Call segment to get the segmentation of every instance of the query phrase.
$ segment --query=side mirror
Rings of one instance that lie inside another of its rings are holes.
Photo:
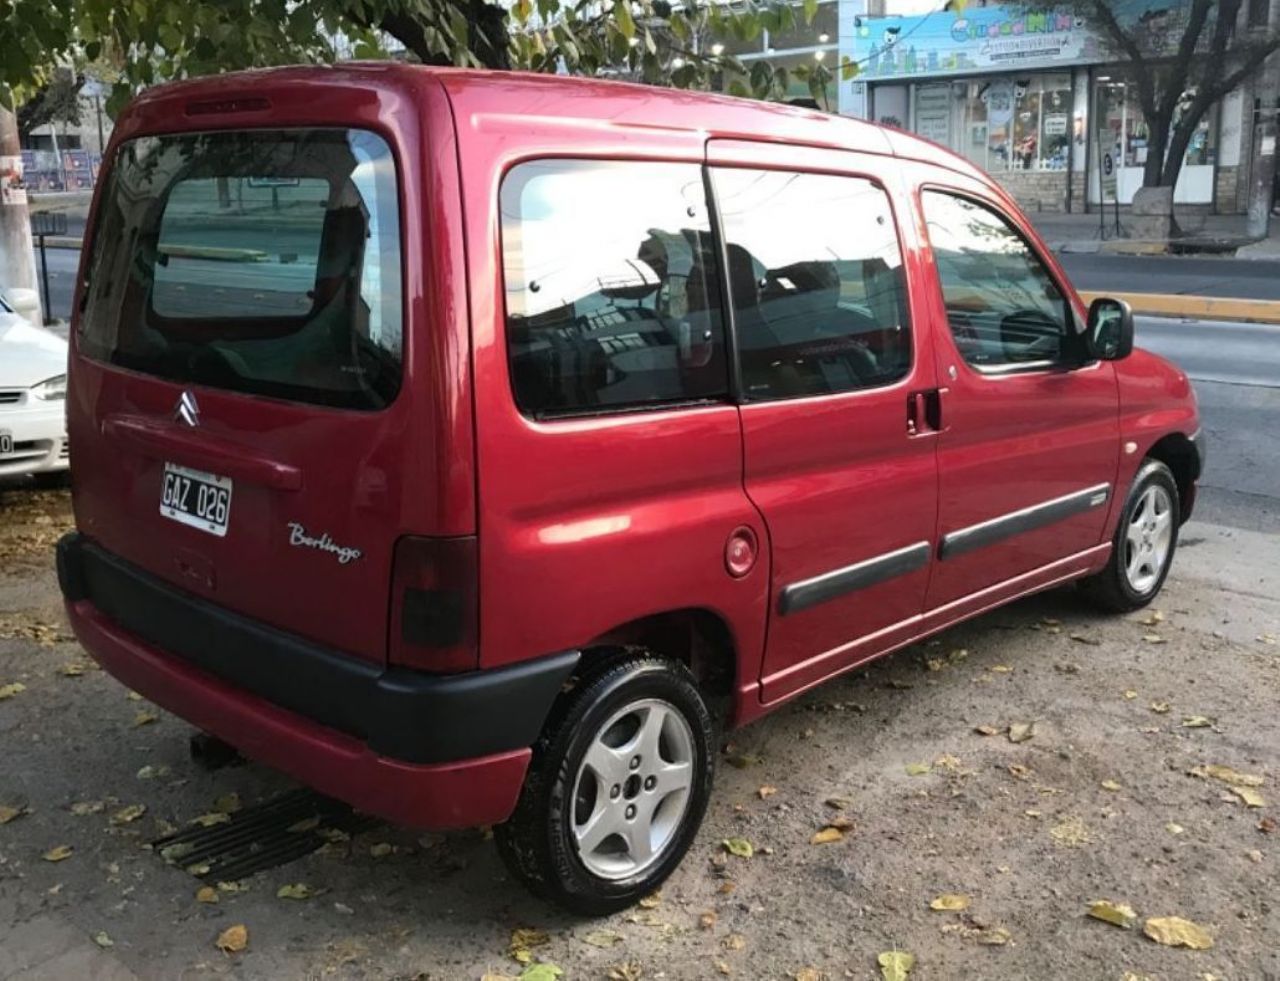
[[[1090,350],[1100,360],[1113,361],[1125,358],[1132,352],[1134,340],[1134,323],[1132,311],[1128,303],[1117,298],[1099,297],[1089,307],[1086,332]]]
[[[12,309],[19,315],[33,324],[38,325],[40,308],[39,294],[34,290],[26,288],[10,287],[0,290],[0,294]]]

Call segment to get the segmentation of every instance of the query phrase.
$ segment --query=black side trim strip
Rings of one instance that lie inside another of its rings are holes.
[[[64,595],[71,601],[88,600],[108,619],[161,652],[316,723],[362,739],[378,754],[411,763],[447,762],[527,747],[535,743],[555,698],[581,656],[576,649],[491,670],[445,675],[384,666],[344,653],[240,615],[174,587],[101,548],[74,532],[58,543],[58,569]]]
[[[857,590],[909,573],[925,566],[929,561],[930,547],[929,542],[919,542],[901,549],[786,586],[781,592],[779,602],[779,613],[783,615],[797,612]]]
[[[939,548],[939,558],[945,560],[995,543],[1004,539],[1048,525],[1105,504],[1110,497],[1111,485],[1104,483],[1032,506],[979,524],[960,529],[943,536]]]

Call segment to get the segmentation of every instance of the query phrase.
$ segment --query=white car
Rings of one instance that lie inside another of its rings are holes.
[[[34,326],[18,314],[0,296],[0,477],[33,474],[39,478],[64,472],[70,465],[65,416],[68,344],[49,330]]]

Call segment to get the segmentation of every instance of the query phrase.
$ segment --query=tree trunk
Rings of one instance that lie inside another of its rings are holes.
[[[21,204],[13,202],[11,193],[9,204],[0,196],[0,287],[24,288],[38,291],[38,287],[28,209],[25,198]],[[10,169],[7,164],[15,158],[21,160],[17,122],[13,113],[0,107],[0,164],[0,181],[7,179],[2,172]],[[34,320],[39,324],[42,318],[38,312]]]
[[[1149,132],[1148,135],[1147,158],[1144,164],[1143,186],[1151,187],[1160,186],[1164,162],[1164,152],[1168,144],[1171,119],[1166,113],[1152,117],[1146,117]]]

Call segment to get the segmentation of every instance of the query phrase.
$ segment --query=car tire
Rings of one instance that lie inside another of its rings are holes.
[[[497,848],[509,871],[534,893],[580,915],[601,916],[626,908],[656,889],[673,872],[693,842],[705,812],[713,780],[715,735],[712,719],[691,673],[683,664],[660,657],[627,652],[590,667],[559,700],[536,746],[524,787],[511,819],[494,829]]]
[[[1117,526],[1110,558],[1102,571],[1081,581],[1081,590],[1090,601],[1109,612],[1128,612],[1147,606],[1160,591],[1171,566],[1178,542],[1180,503],[1177,485],[1169,468],[1160,460],[1146,459],[1135,477]]]

